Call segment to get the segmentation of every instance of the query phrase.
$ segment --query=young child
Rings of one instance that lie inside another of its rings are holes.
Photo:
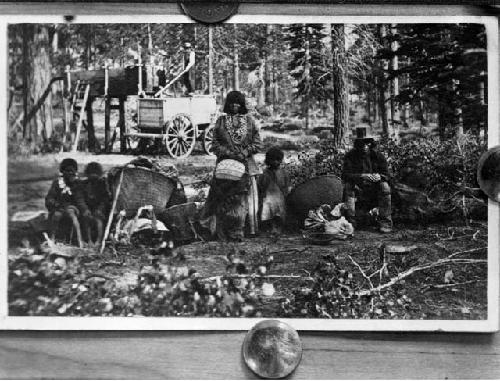
[[[265,163],[267,167],[259,178],[258,184],[259,194],[259,200],[261,200],[260,217],[263,225],[271,225],[272,233],[278,233],[286,217],[286,209],[285,198],[289,191],[289,175],[280,167],[284,157],[283,151],[276,147],[272,147],[266,152]]]
[[[99,245],[102,241],[104,232],[104,225],[111,198],[106,181],[103,175],[103,170],[101,165],[96,162],[90,162],[85,169],[85,173],[87,180],[82,183],[82,187],[85,203],[88,209],[82,213],[84,218],[84,222],[88,243],[94,246],[93,236],[96,237],[95,245]]]
[[[60,164],[59,170],[60,174],[58,178],[54,180],[44,201],[49,212],[49,222],[51,238],[54,240],[56,236],[60,231],[60,226],[64,219],[71,220],[73,228],[76,234],[79,247],[83,246],[81,230],[78,217],[81,211],[87,209],[77,178],[78,164],[74,159],[66,158]]]

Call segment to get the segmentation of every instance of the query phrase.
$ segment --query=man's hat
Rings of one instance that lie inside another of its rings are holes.
[[[189,42],[185,42],[187,43],[184,43],[184,47],[187,48],[191,48],[191,44]]]
[[[368,128],[368,127],[363,126],[361,127],[357,127],[355,131],[355,140],[370,141],[372,142],[375,141],[375,137],[369,133]]]

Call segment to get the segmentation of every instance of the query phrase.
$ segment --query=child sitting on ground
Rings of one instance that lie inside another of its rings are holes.
[[[53,181],[45,200],[45,204],[49,212],[49,224],[51,237],[54,241],[56,236],[61,233],[61,223],[65,219],[71,220],[74,231],[76,235],[79,247],[83,246],[80,224],[78,218],[82,210],[87,209],[80,186],[79,186],[77,177],[78,165],[74,159],[66,158],[60,164],[59,170],[60,174],[58,178]]]
[[[88,242],[91,245],[100,245],[102,241],[104,232],[104,225],[111,198],[105,178],[103,176],[103,170],[101,165],[96,162],[90,162],[85,169],[85,173],[87,180],[82,183],[82,187],[85,203],[88,209],[82,213]],[[96,237],[95,244],[92,237]]]
[[[276,147],[272,147],[266,152],[265,163],[267,167],[259,178],[258,183],[260,206],[260,217],[263,227],[270,226],[273,233],[279,233],[282,225],[286,217],[286,209],[285,198],[289,191],[289,175],[280,167],[284,157],[283,151]]]

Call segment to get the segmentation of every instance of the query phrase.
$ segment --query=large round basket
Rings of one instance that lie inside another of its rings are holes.
[[[343,190],[343,185],[341,179],[334,175],[326,175],[313,178],[295,187],[287,198],[287,203],[291,212],[301,221],[305,218],[310,210],[324,204],[328,204],[332,206],[342,202]]]
[[[123,171],[123,178],[119,193],[117,200],[116,211],[125,210],[128,217],[135,215],[139,207],[151,204],[157,213],[164,210],[172,194],[176,188],[176,181],[165,175],[159,172],[140,167],[126,167],[122,169]],[[112,181],[113,196],[118,186],[120,175],[116,175]]]
[[[173,233],[173,238],[178,241],[189,240],[195,238],[194,224],[199,221],[199,208],[195,202],[190,202],[177,205],[170,207],[160,214],[159,217]]]

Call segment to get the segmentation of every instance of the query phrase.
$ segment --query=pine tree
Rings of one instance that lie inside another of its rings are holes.
[[[300,100],[301,106],[301,115],[306,121],[306,128],[309,128],[309,114],[311,107],[325,101],[330,98],[331,90],[328,86],[328,82],[330,78],[325,57],[325,49],[323,40],[325,37],[324,26],[321,24],[291,24],[287,29],[287,39],[292,55],[292,59],[289,65],[290,73],[296,82],[294,97]]]
[[[348,127],[348,100],[347,71],[345,42],[345,28],[343,24],[333,24],[331,28],[332,54],[332,72],[333,94],[334,123],[333,136],[335,146],[338,147],[343,144],[345,135]]]
[[[481,84],[485,80],[487,68],[486,55],[486,36],[484,26],[480,24],[472,24],[404,24],[398,25],[400,47],[396,53],[405,58],[410,63],[399,69],[397,74],[407,74],[408,81],[404,86],[398,98],[400,102],[409,102],[415,104],[424,103],[438,114],[439,136],[444,139],[459,133],[463,124],[466,130],[472,129],[476,131],[479,125],[486,122],[482,117],[485,111],[482,102],[482,93]]]

